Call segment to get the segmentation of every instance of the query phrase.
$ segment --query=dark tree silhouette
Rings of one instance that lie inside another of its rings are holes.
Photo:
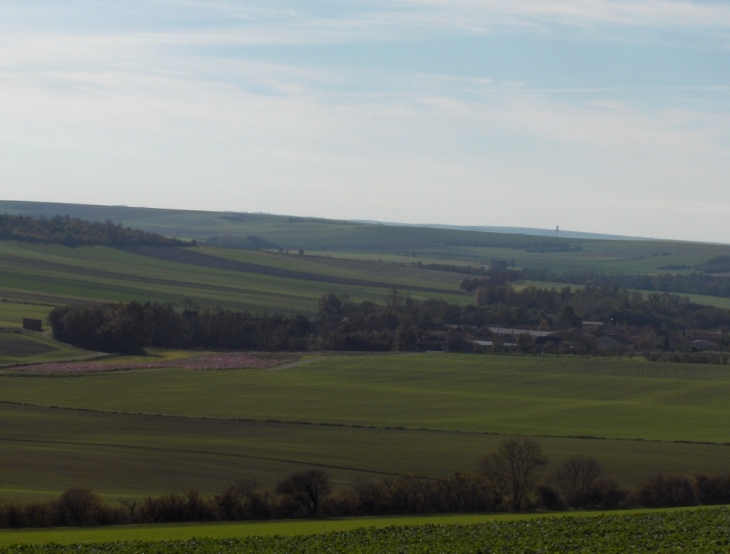
[[[538,474],[548,464],[548,458],[537,441],[528,437],[510,438],[503,440],[496,450],[483,458],[480,465],[481,472],[490,485],[507,500],[509,508],[516,511],[521,509],[525,498],[534,488]]]
[[[320,504],[323,498],[329,494],[331,490],[330,476],[326,472],[316,469],[312,469],[292,474],[278,484],[276,490],[281,494],[288,495],[304,509],[308,515],[313,516],[318,513]]]

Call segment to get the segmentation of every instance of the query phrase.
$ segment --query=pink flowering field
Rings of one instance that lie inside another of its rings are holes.
[[[86,362],[80,361],[44,363],[13,367],[12,371],[16,372],[53,373],[73,373],[162,368],[179,368],[199,370],[248,369],[265,369],[296,360],[299,356],[295,354],[276,355],[246,352],[228,352],[224,353],[207,353],[181,358],[172,358],[164,360],[146,362],[142,361],[104,361]]]

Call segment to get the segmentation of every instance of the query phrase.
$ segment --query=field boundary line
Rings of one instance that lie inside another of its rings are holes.
[[[682,439],[669,440],[637,438],[613,437],[605,437],[586,435],[559,435],[541,434],[507,433],[492,431],[473,431],[454,429],[419,428],[396,426],[386,426],[294,420],[243,418],[239,417],[226,418],[222,417],[185,415],[181,414],[168,414],[106,410],[91,408],[77,408],[65,406],[37,404],[6,400],[0,400],[0,404],[23,407],[114,415],[139,417],[231,422],[252,423],[280,425],[292,425],[373,430],[404,432],[435,433],[492,436],[519,437],[523,436],[540,438],[606,441],[637,442],[668,444],[680,444],[730,447],[730,442],[695,441]]]

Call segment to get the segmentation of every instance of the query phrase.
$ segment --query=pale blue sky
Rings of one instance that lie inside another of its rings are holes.
[[[0,198],[242,211],[408,222],[541,227],[730,243],[730,2],[655,0],[404,0],[356,2],[230,1],[4,1],[0,2]]]

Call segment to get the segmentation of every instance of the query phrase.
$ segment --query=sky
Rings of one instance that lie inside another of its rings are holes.
[[[157,0],[1,0],[0,5],[0,197],[4,199],[251,212],[411,223],[530,227],[730,243],[730,2],[659,0],[308,0],[195,1]]]

